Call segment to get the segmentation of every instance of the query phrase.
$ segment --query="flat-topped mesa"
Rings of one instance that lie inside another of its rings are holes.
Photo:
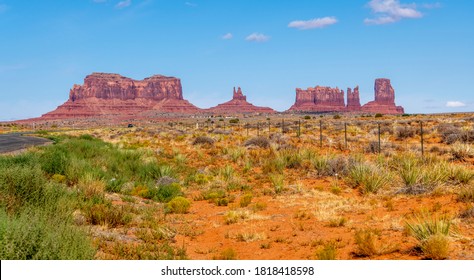
[[[42,118],[53,118],[57,119],[68,118],[105,116],[123,117],[138,116],[148,113],[176,112],[183,113],[195,113],[200,109],[183,99],[181,81],[176,78],[157,75],[141,80],[136,80],[116,74],[102,73],[94,73],[85,77],[83,85],[74,85],[70,91],[69,100],[55,110],[43,115]]]
[[[349,88],[347,90],[347,103],[346,110],[352,112],[361,110],[360,97],[359,92],[359,88],[360,87],[356,86],[352,92],[351,88]]]
[[[183,100],[181,81],[176,78],[157,75],[139,81],[116,74],[100,73],[94,73],[84,78],[84,85],[74,85],[70,92],[70,101],[74,101],[87,98],[114,99],[126,100],[140,98],[156,100],[171,99]]]
[[[344,95],[344,91],[337,88],[338,87],[334,88],[317,86],[314,88],[311,87],[306,90],[303,90],[299,88],[296,89],[296,97],[295,104],[288,110],[293,111],[303,111],[326,112],[343,111],[345,107]]]
[[[275,111],[268,107],[262,107],[256,106],[246,101],[246,96],[244,96],[240,87],[239,86],[236,92],[235,87],[234,87],[232,100],[229,101],[210,108],[205,110],[214,113],[230,114],[247,113],[275,113]]]

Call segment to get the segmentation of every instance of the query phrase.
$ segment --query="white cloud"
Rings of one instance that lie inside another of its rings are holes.
[[[186,5],[190,7],[196,7],[199,6],[195,3],[189,2],[185,2],[185,6]]]
[[[289,22],[288,27],[292,28],[296,28],[302,30],[312,29],[319,28],[323,28],[327,26],[332,25],[338,22],[338,20],[334,17],[326,17],[322,18],[317,18],[305,21],[300,20]]]
[[[228,33],[224,35],[223,34],[222,39],[227,40],[229,40],[233,38],[233,34],[232,33]]]
[[[416,4],[401,4],[399,0],[371,0],[367,5],[372,11],[376,16],[375,18],[367,18],[363,21],[367,24],[375,24],[377,25],[382,24],[393,23],[401,20],[405,18],[415,19],[423,17],[423,14],[417,10]]]
[[[125,0],[123,1],[119,1],[121,2],[117,3],[115,7],[119,9],[122,9],[128,7],[132,4],[132,1],[130,0]]]
[[[247,36],[245,40],[249,41],[260,42],[265,42],[269,40],[270,38],[270,36],[265,35],[261,33],[253,33],[248,36]]]
[[[465,107],[466,105],[465,103],[458,101],[449,101],[446,103],[446,107],[455,108],[461,107]]]

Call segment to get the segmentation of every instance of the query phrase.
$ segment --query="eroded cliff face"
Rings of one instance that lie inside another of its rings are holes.
[[[205,110],[208,112],[213,113],[233,114],[240,113],[275,113],[275,111],[268,107],[262,107],[256,106],[246,101],[246,96],[242,92],[241,88],[239,86],[237,90],[234,88],[232,100],[229,101],[210,108]]]
[[[55,110],[41,116],[44,118],[64,118],[105,116],[135,116],[147,111],[168,112],[191,113],[199,111],[199,109],[187,101],[183,99],[181,81],[176,78],[157,75],[141,80],[134,80],[117,74],[101,73],[94,73],[85,77],[83,85],[74,85],[69,94],[69,100]]]
[[[404,114],[404,108],[400,106],[396,106],[395,101],[395,92],[393,88],[389,79],[380,78],[375,80],[374,91],[374,101],[369,102],[362,106],[361,110],[364,112],[378,113],[387,114]]]
[[[344,91],[337,88],[334,88],[317,86],[314,88],[308,88],[307,90],[303,90],[298,88],[296,90],[296,97],[295,104],[288,110],[293,111],[313,111],[322,112],[343,111],[345,107],[344,96]]]
[[[289,111],[313,112],[364,112],[388,114],[403,114],[404,110],[403,107],[395,105],[395,93],[389,79],[376,79],[374,88],[375,94],[375,100],[361,106],[360,101],[359,87],[357,85],[353,91],[348,87],[347,94],[347,106],[345,105],[344,98],[344,91],[337,88],[324,87],[318,86],[304,90],[297,88],[295,104],[290,107]]]
[[[172,77],[168,77],[157,75],[141,80],[134,80],[117,74],[99,73],[94,73],[85,77],[83,85],[74,85],[70,91],[69,100],[74,102],[81,99],[85,99],[94,97],[101,99],[114,99],[127,100],[141,98],[155,100],[172,99],[183,100],[181,83],[179,79]]]

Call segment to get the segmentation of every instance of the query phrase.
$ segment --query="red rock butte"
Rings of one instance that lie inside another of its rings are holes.
[[[318,86],[304,90],[297,88],[296,91],[296,97],[295,104],[287,111],[314,112],[363,112],[389,114],[404,114],[404,108],[400,106],[395,106],[395,93],[389,79],[380,78],[375,80],[374,93],[375,91],[375,100],[361,106],[360,102],[359,87],[355,87],[353,92],[351,88],[347,88],[347,106],[344,101],[344,91],[337,88],[324,87]]]
[[[183,113],[194,113],[201,110],[184,99],[183,100],[181,81],[176,78],[157,75],[141,80],[134,80],[117,74],[99,73],[94,73],[85,77],[83,85],[74,85],[70,92],[68,100],[54,111],[44,114],[41,118],[59,119],[85,117],[106,116],[134,116],[148,112]]]
[[[205,110],[208,112],[217,113],[275,113],[275,111],[268,107],[263,107],[255,106],[247,101],[245,94],[244,96],[240,87],[238,87],[237,92],[234,86],[233,93],[233,98],[229,101],[210,108]]]

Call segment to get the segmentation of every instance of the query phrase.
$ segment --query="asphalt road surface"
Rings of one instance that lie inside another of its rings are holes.
[[[0,134],[0,153],[8,153],[34,146],[43,145],[51,142],[51,140],[46,139],[37,137],[25,136],[19,133],[14,133],[10,134]]]

